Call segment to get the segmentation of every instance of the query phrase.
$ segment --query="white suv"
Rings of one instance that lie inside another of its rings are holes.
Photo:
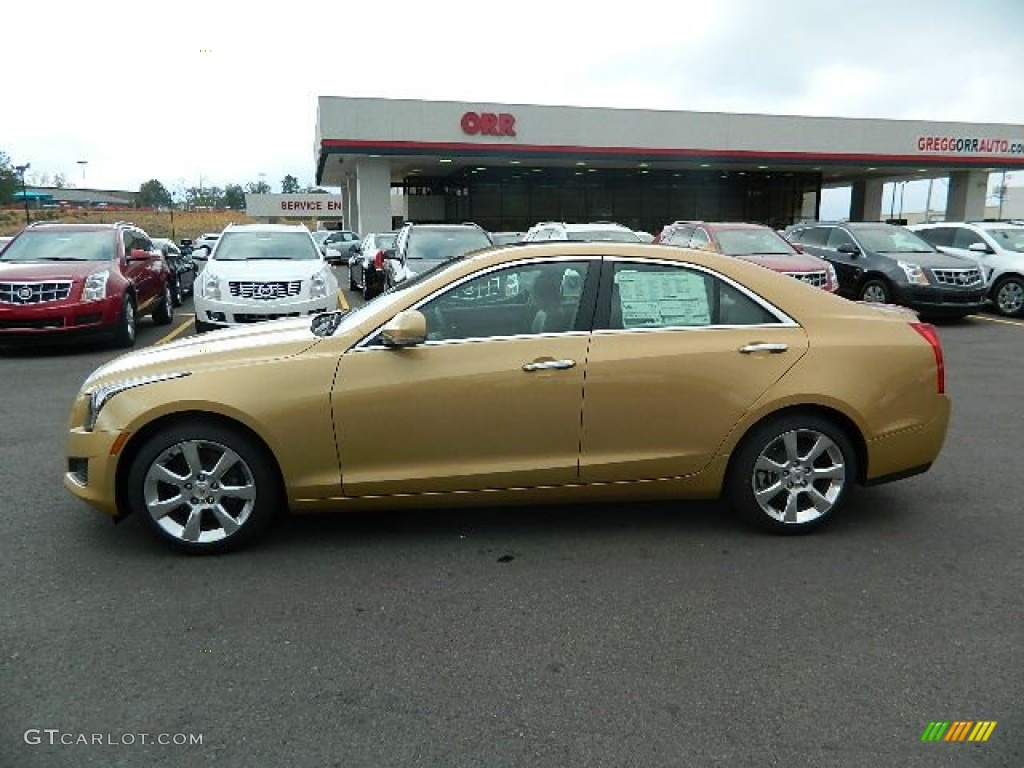
[[[622,225],[608,222],[582,223],[542,222],[531,227],[522,242],[534,242],[551,240],[628,242],[635,243],[644,242],[634,231]]]
[[[985,275],[990,298],[997,312],[1003,315],[1017,317],[1024,316],[1024,226],[1002,222],[940,222],[942,223],[914,225],[907,227],[939,250],[952,255],[965,257],[977,262]]]
[[[218,240],[204,269],[196,279],[195,294],[196,328],[198,332],[266,320],[315,314],[336,310],[339,305],[337,280],[306,227],[301,225],[229,225]]]

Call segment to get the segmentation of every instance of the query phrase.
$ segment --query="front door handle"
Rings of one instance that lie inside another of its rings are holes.
[[[752,343],[738,349],[739,353],[748,354],[762,352],[766,352],[774,354],[779,354],[788,351],[788,345],[784,343]]]
[[[573,368],[576,364],[575,360],[567,359],[561,360],[552,360],[536,361],[524,364],[521,369],[528,372],[543,370],[557,370]]]

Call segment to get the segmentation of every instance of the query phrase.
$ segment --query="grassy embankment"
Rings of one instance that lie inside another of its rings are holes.
[[[256,223],[243,212],[235,211],[174,211],[172,232],[171,212],[151,210],[123,209],[113,210],[78,209],[58,210],[34,210],[30,212],[33,221],[49,220],[70,223],[110,223],[123,220],[132,222],[140,227],[152,237],[173,237],[176,241],[185,238],[194,238],[205,232],[218,232],[231,223]],[[0,236],[14,235],[25,226],[25,214],[23,209],[0,209]],[[315,222],[292,219],[289,223],[303,223],[312,228]]]

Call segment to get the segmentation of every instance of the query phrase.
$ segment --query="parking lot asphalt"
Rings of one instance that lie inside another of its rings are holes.
[[[44,766],[1024,766],[1024,510],[1019,489],[1024,457],[1018,392],[1024,377],[1024,322],[987,317],[941,326],[953,412],[946,448],[930,473],[898,483],[861,491],[831,527],[808,537],[775,537],[748,531],[719,504],[624,504],[543,508],[398,512],[282,520],[262,544],[231,556],[200,558],[172,554],[152,539],[135,519],[116,526],[66,494],[60,482],[67,408],[85,376],[116,353],[99,347],[0,353],[3,386],[0,461],[0,767]],[[997,721],[985,743],[921,742],[930,721]],[[170,334],[143,322],[138,346],[156,343]],[[201,735],[202,745],[155,744],[159,736]],[[179,314],[177,336],[191,333],[188,303]]]

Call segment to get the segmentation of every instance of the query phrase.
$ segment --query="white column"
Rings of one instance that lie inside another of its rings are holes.
[[[363,158],[356,162],[356,184],[358,224],[355,228],[361,234],[390,231],[392,222],[390,189],[391,177],[390,161],[383,158]]]
[[[876,179],[865,179],[852,183],[849,219],[852,221],[880,221],[882,210],[883,181]]]
[[[358,205],[356,184],[356,180],[354,174],[346,174],[343,192],[345,196],[344,209],[344,225],[347,229],[358,231]]]
[[[947,198],[946,221],[966,221],[983,219],[985,214],[985,204],[988,182],[988,171],[957,171],[950,173]]]

